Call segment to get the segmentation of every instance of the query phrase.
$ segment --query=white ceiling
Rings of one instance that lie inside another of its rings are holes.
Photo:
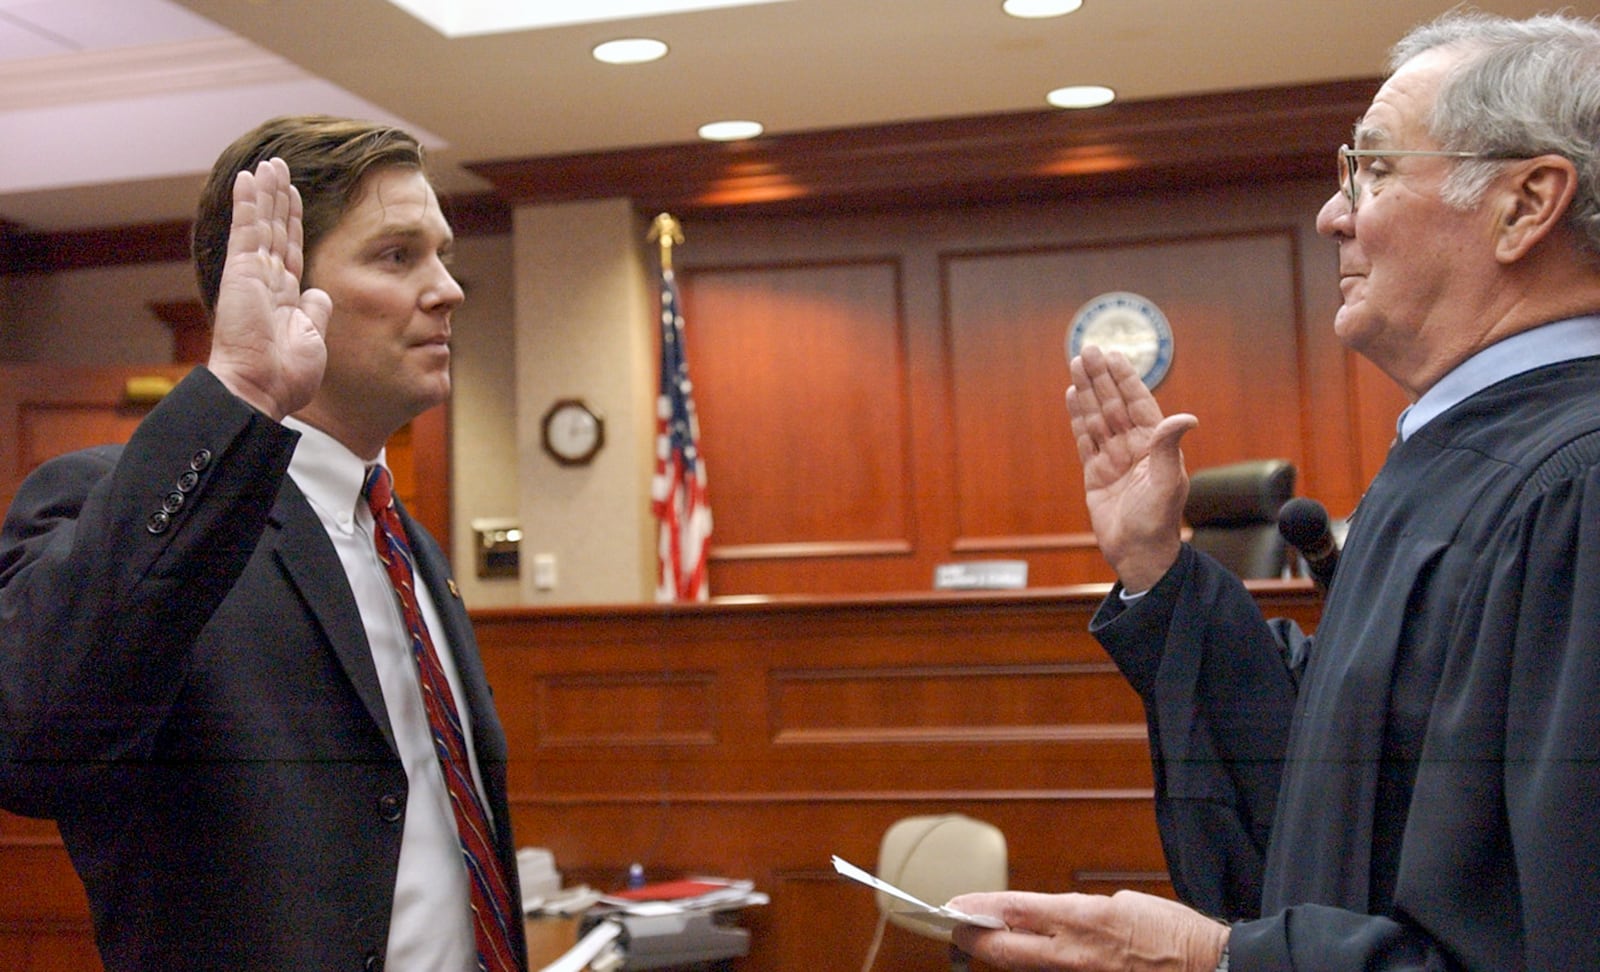
[[[1091,0],[1075,13],[1044,21],[1005,17],[997,0],[803,0],[450,40],[385,0],[0,0],[0,220],[33,231],[112,226],[187,218],[203,172],[231,138],[273,114],[320,111],[398,121],[429,142],[440,182],[448,192],[486,188],[458,163],[691,142],[700,123],[727,118],[754,118],[776,133],[1041,109],[1047,90],[1079,82],[1110,85],[1122,101],[1376,76],[1388,45],[1410,26],[1453,7],[1453,0]],[[667,58],[649,65],[609,66],[593,62],[588,51],[599,41],[638,34],[660,38],[672,47]],[[1480,0],[1480,9],[1522,16],[1554,6],[1544,0]],[[1600,0],[1584,0],[1563,6],[1582,15],[1600,15]]]

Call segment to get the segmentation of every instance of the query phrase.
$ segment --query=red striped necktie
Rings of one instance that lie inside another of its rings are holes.
[[[479,969],[485,972],[519,972],[512,948],[512,907],[507,878],[495,852],[487,816],[475,787],[458,710],[430,634],[422,618],[414,587],[414,560],[395,507],[390,473],[380,464],[371,470],[363,490],[374,516],[376,550],[397,593],[410,643],[419,671],[421,690],[434,745],[448,790],[470,886],[472,915]]]

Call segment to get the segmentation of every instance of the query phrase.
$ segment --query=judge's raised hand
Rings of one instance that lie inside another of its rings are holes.
[[[325,292],[311,288],[302,293],[299,284],[304,269],[302,204],[286,163],[275,157],[235,176],[229,243],[216,306],[209,369],[235,394],[276,421],[308,404],[321,383],[328,358],[324,337],[333,306]]]
[[[1228,927],[1175,901],[1131,891],[1120,891],[1111,896],[1079,894],[1048,894],[1008,891],[961,895],[951,900],[948,906],[966,913],[993,916],[1007,923],[1005,930],[991,930],[968,924],[958,925],[952,932],[954,945],[983,962],[1010,972],[1213,972],[1229,935]]]
[[[1177,559],[1181,544],[1182,512],[1189,485],[1179,444],[1182,435],[1199,424],[1194,416],[1182,413],[1164,417],[1152,394],[1123,354],[1089,347],[1071,361],[1072,385],[1065,395],[1083,471],[1087,504],[1099,548],[1127,590],[1137,592],[1151,588]]]

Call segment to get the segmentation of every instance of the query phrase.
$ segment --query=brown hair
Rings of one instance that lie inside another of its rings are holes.
[[[377,123],[320,115],[276,117],[237,139],[218,157],[201,195],[192,232],[191,252],[201,296],[208,313],[215,311],[232,219],[232,187],[237,173],[277,156],[289,165],[292,181],[299,191],[304,205],[304,248],[308,261],[318,242],[335,227],[355,198],[365,175],[374,168],[397,166],[426,171],[423,148],[413,136],[399,128]]]

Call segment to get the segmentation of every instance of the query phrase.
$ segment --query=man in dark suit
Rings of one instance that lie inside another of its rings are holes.
[[[453,241],[413,137],[386,126],[321,117],[275,119],[243,137],[219,158],[196,217],[194,255],[203,298],[214,319],[212,354],[151,411],[126,446],[89,450],[46,463],[22,485],[0,535],[0,806],[55,820],[88,894],[100,951],[109,970],[256,969],[500,970],[526,967],[505,777],[506,746],[465,611],[438,545],[400,510],[387,548],[364,489],[392,433],[448,396],[451,316],[464,295],[445,265]],[[448,747],[430,711],[453,717],[455,749]]]

